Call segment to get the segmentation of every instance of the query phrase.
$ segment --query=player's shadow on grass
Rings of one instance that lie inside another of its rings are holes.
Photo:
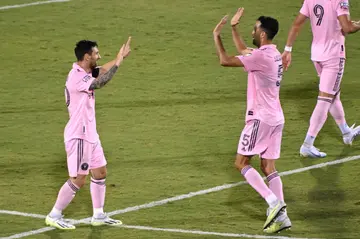
[[[225,204],[230,207],[234,210],[241,214],[243,214],[250,224],[256,223],[258,226],[260,231],[266,219],[267,204],[261,197],[248,183],[230,189],[228,200]],[[231,179],[233,182],[246,181],[242,175],[238,170],[233,167],[234,171],[231,175]],[[254,157],[251,161],[252,166],[263,176],[260,167],[260,160],[258,157]],[[235,154],[232,161],[233,162],[235,161]],[[234,164],[232,163],[231,166]]]
[[[342,204],[345,200],[345,192],[341,187],[339,179],[340,174],[340,170],[343,164],[339,164],[328,166],[323,168],[313,169],[309,171],[310,175],[315,179],[316,185],[308,192],[308,199],[309,205],[305,210],[301,210],[298,216],[300,220],[311,222],[311,226],[318,227],[318,231],[324,233],[324,237],[327,233],[332,236],[336,233],[337,238],[346,238],[347,233],[346,228],[346,219],[355,214],[354,212],[344,211],[342,208]],[[301,162],[305,168],[318,163],[313,159],[302,159]],[[349,147],[344,146],[343,150],[337,158],[343,158],[347,156],[351,153],[352,149]]]
[[[288,114],[294,114],[294,108],[297,113],[296,118],[301,119],[306,123],[306,128],[301,129],[304,133],[304,138],[308,129],[311,116],[315,107],[317,102],[318,90],[318,79],[314,78],[314,80],[308,82],[300,87],[294,87],[290,88],[283,87],[281,90],[282,106],[286,109],[288,103],[293,110],[287,114],[284,111],[286,119]],[[321,145],[322,140],[325,138],[327,139],[332,138],[342,142],[341,134],[332,117],[329,112],[327,120],[324,125],[317,138],[316,143]]]
[[[91,231],[90,232],[87,238],[90,239],[100,239],[107,238],[107,237],[102,235],[104,230],[105,231],[108,233],[105,234],[110,235],[120,235],[123,233],[119,230],[126,230],[122,228],[117,226],[109,226],[105,225],[101,226],[96,226],[96,227],[89,225],[85,225],[89,227]],[[118,236],[120,237],[115,236],[114,238],[126,238],[123,236]],[[110,232],[108,231],[112,230],[112,232]],[[115,217],[116,219],[116,216]]]
[[[71,232],[67,232],[63,230],[55,229],[54,230],[43,233],[48,237],[46,238],[56,239],[71,238]]]

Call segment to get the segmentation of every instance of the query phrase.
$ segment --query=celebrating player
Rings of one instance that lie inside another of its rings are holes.
[[[248,74],[247,89],[247,104],[245,126],[243,130],[239,141],[235,163],[236,168],[240,171],[250,185],[265,199],[269,206],[267,213],[267,217],[264,227],[264,231],[268,233],[278,232],[284,229],[291,227],[291,222],[287,215],[283,192],[282,182],[275,168],[275,161],[280,157],[282,134],[284,123],[284,117],[279,97],[280,86],[282,78],[283,69],[281,55],[272,41],[278,31],[279,25],[277,20],[273,18],[262,16],[258,18],[252,31],[253,43],[258,49],[250,50],[246,46],[244,42],[237,32],[236,27],[243,14],[244,8],[239,8],[231,21],[233,40],[240,55],[234,56],[227,56],[220,37],[220,33],[227,20],[227,16],[224,17],[215,28],[213,32],[217,54],[220,60],[220,65],[228,67],[243,67]],[[250,161],[254,155],[259,155],[261,159],[261,167],[263,172],[267,177],[268,187],[259,173],[250,165]]]
[[[90,189],[93,207],[93,216],[90,223],[94,226],[103,225],[118,225],[122,223],[121,221],[112,219],[105,214],[103,210],[105,198],[105,180],[107,172],[106,165],[107,164],[96,127],[95,110],[95,95],[94,90],[99,89],[106,85],[112,78],[125,58],[130,54],[130,48],[131,36],[128,40],[121,48],[116,58],[110,62],[101,67],[97,67],[97,61],[101,58],[99,52],[98,47],[96,42],[84,40],[80,41],[76,44],[75,51],[77,62],[73,64],[72,68],[68,75],[65,86],[65,91],[66,103],[69,114],[69,120],[64,131],[64,139],[67,156],[67,165],[70,178],[65,183],[59,191],[57,199],[53,208],[44,221],[47,225],[66,230],[74,229],[76,227],[63,219],[62,211],[67,207],[75,196],[76,192],[84,185],[87,176],[91,171],[91,178]]]

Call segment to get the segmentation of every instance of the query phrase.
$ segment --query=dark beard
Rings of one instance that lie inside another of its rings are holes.
[[[95,65],[91,65],[91,70],[95,70],[93,69],[97,68],[97,63],[93,64]]]
[[[259,48],[260,47],[260,43],[259,45],[255,39],[253,39],[253,45],[254,45]]]

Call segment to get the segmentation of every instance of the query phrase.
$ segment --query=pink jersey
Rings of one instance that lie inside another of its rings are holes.
[[[282,79],[283,70],[281,54],[277,49],[276,46],[271,44],[272,45],[265,45],[252,51],[252,53],[244,56],[237,56],[242,62],[246,71],[248,72],[247,101],[246,122],[253,119],[257,119],[271,126],[276,126],[284,123],[284,116],[279,97],[280,87],[280,83]]]
[[[314,61],[325,61],[334,58],[345,58],[345,38],[342,33],[342,29],[338,20],[338,16],[345,15],[350,15],[349,10],[349,4],[348,0],[304,0],[300,13],[304,15],[310,19],[313,37],[311,49],[311,59]]]
[[[75,62],[72,69],[69,73],[65,86],[65,96],[69,114],[69,120],[65,128],[64,133],[64,138],[65,142],[76,138],[85,140],[91,143],[96,143],[99,139],[96,127],[95,110],[95,98],[94,91],[89,89],[92,82],[95,78],[93,78],[91,73],[88,73],[83,69]]]

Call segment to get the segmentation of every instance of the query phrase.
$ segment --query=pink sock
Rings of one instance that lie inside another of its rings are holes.
[[[260,174],[254,169],[249,165],[245,167],[240,171],[250,185],[265,199],[266,198],[272,194],[274,194],[272,192],[267,186],[263,180]]]
[[[275,172],[267,176],[267,182],[268,180],[270,190],[274,193],[279,200],[284,201],[283,190],[282,180],[281,179],[277,172]]]
[[[345,115],[342,103],[340,99],[340,91],[336,96],[330,108],[330,112],[335,121],[339,127],[342,133],[345,134],[350,132],[350,129],[347,124],[345,119]]]
[[[105,181],[105,179],[96,180],[96,179],[91,178],[90,189],[92,200],[92,202],[94,210],[94,214],[101,213],[103,213],[103,209],[104,205],[106,188]]]
[[[61,188],[58,194],[58,196],[54,207],[58,210],[61,211],[63,211],[70,203],[75,196],[76,193],[79,189],[79,187],[72,183],[70,179],[61,187]]]
[[[309,144],[309,145],[313,145],[313,142],[321,129],[326,121],[329,109],[331,105],[333,99],[325,97],[320,97],[319,95],[318,99],[317,104],[314,110],[310,119],[310,126],[308,130],[307,136],[305,140],[305,142]]]

